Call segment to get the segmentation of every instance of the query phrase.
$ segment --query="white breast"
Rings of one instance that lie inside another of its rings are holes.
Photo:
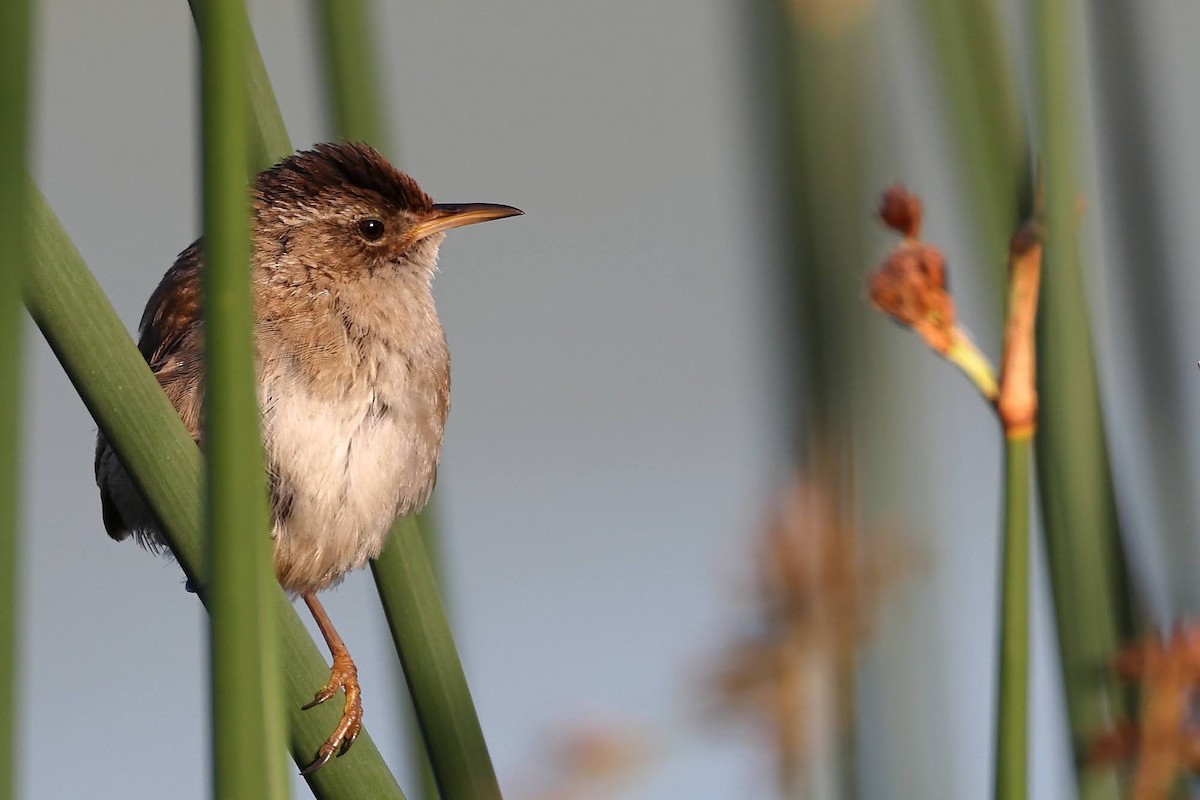
[[[420,509],[432,490],[441,443],[441,423],[423,391],[415,391],[405,361],[381,362],[373,380],[346,387],[341,398],[314,397],[298,377],[283,375],[262,390],[264,436],[269,464],[274,467],[276,497],[276,571],[285,589],[300,592],[323,588],[380,553],[391,525],[397,517]]]

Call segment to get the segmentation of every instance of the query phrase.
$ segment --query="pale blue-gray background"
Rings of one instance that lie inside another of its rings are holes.
[[[761,216],[766,191],[755,183],[758,146],[741,9],[720,0],[464,3],[381,3],[376,38],[384,56],[398,160],[440,201],[500,201],[524,208],[527,217],[453,233],[445,246],[436,292],[454,356],[454,396],[440,485],[448,591],[460,647],[493,756],[510,798],[531,798],[558,731],[580,722],[611,721],[644,735],[653,753],[636,781],[616,793],[628,798],[752,798],[772,796],[768,752],[754,735],[702,722],[703,679],[713,657],[742,624],[751,537],[770,490],[785,478],[780,361]],[[199,798],[208,795],[206,641],[203,611],[183,590],[177,568],[104,536],[91,471],[93,422],[31,326],[22,680],[22,781],[26,798]],[[919,497],[894,515],[898,528],[932,555],[922,578],[888,600],[877,645],[866,651],[862,719],[863,798],[978,798],[989,788],[997,466],[992,421],[961,379],[897,330],[888,357],[905,361],[918,392],[893,446],[910,449]],[[194,30],[185,2],[39,3],[36,174],[53,206],[131,330],[160,274],[197,232]],[[925,194],[931,237],[962,255],[969,215],[947,169],[947,145],[920,52],[927,46],[907,4],[884,2],[880,94],[896,128],[872,173],[880,184],[903,177]],[[328,139],[306,5],[263,0],[253,5],[258,36],[296,145]],[[330,595],[326,604],[360,664],[368,724],[385,754],[405,752],[393,707],[392,656],[365,572]],[[1034,798],[1069,797],[1049,617],[1039,608],[1035,681]],[[1197,6],[1178,0],[1149,14],[1163,86],[1185,90],[1200,64],[1187,32],[1200,30]],[[1175,208],[1197,210],[1196,104],[1165,95],[1157,100],[1172,127],[1161,144],[1177,165]],[[1137,427],[1126,424],[1120,352],[1104,351],[1121,458],[1138,456]],[[1180,271],[1179,301],[1199,296],[1196,274]],[[1193,227],[1181,230],[1176,252],[1200,252]],[[934,507],[927,498],[949,483],[954,501]],[[1093,285],[1105,309],[1104,282]]]

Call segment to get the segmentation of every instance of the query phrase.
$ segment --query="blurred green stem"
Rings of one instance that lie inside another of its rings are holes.
[[[1037,451],[1038,481],[1074,751],[1081,756],[1095,735],[1130,713],[1111,667],[1120,644],[1133,636],[1127,577],[1110,472],[1084,284],[1080,269],[1077,202],[1080,192],[1076,161],[1081,139],[1075,102],[1081,83],[1075,79],[1075,5],[1069,0],[1031,0],[1030,9],[1035,28],[1036,84],[1044,191],[1045,255],[1041,319],[1038,328],[1038,391],[1040,406]],[[1116,799],[1122,795],[1116,771],[1087,764],[1080,756],[1078,775],[1082,800]]]
[[[313,0],[312,4],[317,16],[317,29],[322,38],[325,69],[326,98],[339,137],[348,140],[364,141],[383,150],[387,139],[386,120],[377,69],[378,58],[368,14],[368,0]]]
[[[1002,264],[1009,236],[1025,216],[1028,172],[1026,138],[1015,91],[1014,69],[1007,35],[993,0],[922,0],[939,78],[954,131],[953,142],[957,147],[978,230],[982,255],[979,264]],[[997,271],[983,275],[994,296],[1001,297],[1002,273]]]
[[[10,800],[16,795],[18,700],[17,677],[19,657],[18,612],[20,605],[20,572],[19,521],[22,370],[22,318],[20,312],[20,292],[29,246],[27,223],[28,184],[26,170],[29,134],[29,106],[32,24],[32,3],[28,0],[3,0],[0,4],[0,800]]]

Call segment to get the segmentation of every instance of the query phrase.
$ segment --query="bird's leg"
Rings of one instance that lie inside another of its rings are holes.
[[[306,710],[332,698],[340,687],[345,691],[345,704],[340,722],[318,752],[316,760],[302,771],[301,775],[309,775],[324,766],[335,754],[342,755],[348,750],[361,730],[362,708],[356,667],[345,645],[315,594],[310,592],[302,595],[331,651],[332,663],[330,680],[317,692],[312,702],[302,707]]]

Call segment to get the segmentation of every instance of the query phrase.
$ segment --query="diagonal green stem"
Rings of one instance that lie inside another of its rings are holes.
[[[1029,437],[1008,437],[1005,443],[1005,494],[1000,616],[999,673],[994,797],[998,800],[1023,800],[1027,794],[1028,710],[1030,571],[1030,489],[1031,443]]]
[[[398,522],[379,561],[383,566],[373,574],[408,682],[440,794],[449,800],[488,800],[501,797],[499,787],[439,593],[434,573],[415,521],[408,519]]]
[[[198,586],[207,586],[208,570],[203,556],[200,494],[201,456],[110,304],[45,200],[34,190],[29,227],[33,236],[32,257],[24,286],[25,304],[88,408],[163,526],[169,546],[186,575]],[[328,665],[283,592],[274,584],[263,609],[275,614],[281,641],[290,750],[297,764],[306,766],[337,721],[341,711],[323,706],[304,712],[301,708],[328,676]],[[318,800],[361,798],[404,800],[402,792],[365,729],[347,755],[307,778]]]

